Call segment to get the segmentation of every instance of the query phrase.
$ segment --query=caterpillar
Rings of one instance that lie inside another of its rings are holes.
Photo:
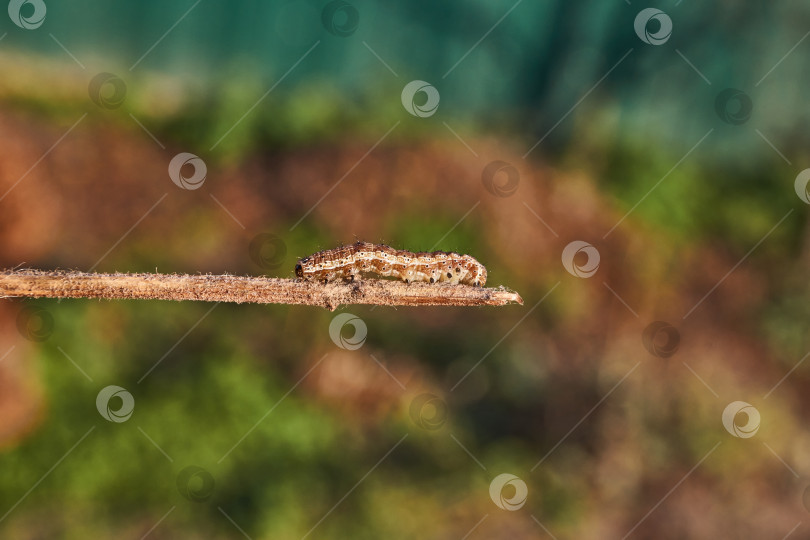
[[[295,273],[298,278],[328,282],[338,279],[355,279],[365,274],[402,279],[405,283],[418,282],[461,284],[484,286],[487,278],[487,269],[473,257],[452,252],[413,252],[405,250],[397,250],[386,245],[363,242],[358,242],[352,245],[321,251],[299,260],[295,267]]]

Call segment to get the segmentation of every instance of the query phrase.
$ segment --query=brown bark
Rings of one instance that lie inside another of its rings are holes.
[[[347,304],[366,304],[398,306],[448,305],[457,306],[498,306],[524,302],[518,294],[503,287],[485,288],[460,285],[415,283],[387,280],[363,280],[352,282],[319,283],[288,279],[224,275],[102,274],[62,271],[45,271],[29,269],[0,270],[0,297],[32,297],[187,300],[315,305],[332,310]]]

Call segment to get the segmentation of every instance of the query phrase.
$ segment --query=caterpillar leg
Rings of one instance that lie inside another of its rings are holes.
[[[400,278],[407,283],[415,282],[417,276],[414,267],[408,265],[400,274]]]

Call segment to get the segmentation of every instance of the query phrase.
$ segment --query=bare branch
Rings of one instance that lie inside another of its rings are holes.
[[[10,269],[0,271],[0,297],[104,298],[109,299],[136,299],[195,300],[216,302],[297,304],[321,306],[331,310],[345,304],[367,304],[397,306],[451,305],[456,306],[499,306],[515,303],[524,304],[520,295],[505,288],[484,288],[461,285],[415,283],[387,280],[363,280],[352,282],[335,282],[327,284],[288,279],[224,275],[106,274],[60,271],[45,271],[29,269]]]

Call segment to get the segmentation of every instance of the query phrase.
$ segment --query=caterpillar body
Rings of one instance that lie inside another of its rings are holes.
[[[405,250],[397,250],[386,245],[363,242],[358,242],[352,245],[321,251],[299,260],[294,268],[296,276],[306,280],[327,282],[339,279],[355,279],[364,275],[398,278],[406,282],[419,282],[461,284],[484,286],[487,278],[487,269],[473,257],[452,252],[413,252]]]

